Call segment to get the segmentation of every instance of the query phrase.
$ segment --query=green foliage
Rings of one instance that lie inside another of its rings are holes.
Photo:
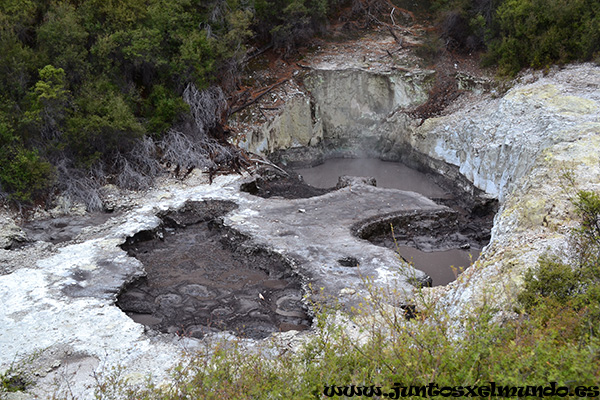
[[[396,382],[403,386],[425,386],[434,381],[439,386],[453,386],[484,385],[494,381],[497,385],[526,386],[537,386],[555,382],[560,386],[595,385],[600,375],[598,368],[598,352],[600,344],[595,338],[582,347],[564,333],[574,321],[557,314],[558,321],[551,327],[541,325],[537,320],[520,320],[501,326],[489,323],[494,311],[483,307],[478,315],[467,322],[461,335],[454,337],[450,334],[450,321],[441,314],[422,315],[417,319],[390,324],[384,312],[371,314],[375,319],[371,329],[350,333],[340,325],[325,323],[299,349],[291,350],[286,347],[265,347],[249,352],[236,342],[219,343],[211,354],[199,354],[183,362],[173,370],[171,384],[158,387],[148,382],[142,387],[123,385],[124,381],[111,376],[101,379],[96,398],[157,399],[188,398],[217,399],[321,399],[326,386],[380,387],[383,393],[392,393]],[[328,320],[333,315],[320,315],[321,322]],[[119,387],[118,394],[112,392]]]
[[[487,48],[487,53],[483,60],[486,65],[498,65],[502,74],[513,75],[526,67],[545,68],[553,64],[562,64],[578,60],[585,61],[592,60],[600,49],[600,0],[435,0],[432,7],[439,15],[442,36],[450,46],[461,49],[473,50],[484,44]]]
[[[581,263],[590,269],[588,279],[600,279],[600,274],[598,270],[598,265],[600,262],[600,197],[597,193],[589,191],[579,191],[574,201],[576,211],[581,220],[581,227],[576,231],[577,239],[576,241]]]
[[[39,71],[39,75],[40,79],[30,91],[28,98],[31,99],[28,110],[24,112],[21,123],[22,127],[26,130],[22,137],[32,139],[29,134],[32,130],[40,134],[47,139],[59,134],[60,126],[64,119],[66,111],[69,95],[66,85],[65,73],[62,68],[56,68],[51,65],[47,65]]]
[[[526,312],[537,316],[546,324],[557,310],[577,316],[578,322],[575,326],[584,327],[580,334],[597,336],[599,332],[600,318],[600,197],[597,193],[588,191],[578,191],[573,203],[582,225],[574,233],[574,249],[578,255],[572,266],[557,260],[546,257],[541,257],[537,266],[526,272],[524,289],[519,295],[518,299]]]
[[[539,262],[537,267],[527,271],[524,277],[525,283],[524,291],[519,294],[519,300],[525,308],[526,312],[530,312],[540,303],[546,301],[562,306],[566,305],[579,290],[581,286],[579,274],[569,266],[557,260],[551,259],[546,257],[542,257]]]
[[[89,0],[82,1],[80,7],[85,18],[88,31],[96,35],[99,30],[111,31],[109,30],[119,30],[131,28],[141,21],[146,17],[147,9],[147,5],[145,0]]]
[[[70,118],[66,122],[66,142],[78,161],[84,166],[90,167],[104,155],[112,155],[130,150],[134,142],[145,134],[144,127],[135,116],[131,108],[126,102],[123,95],[116,90],[110,83],[104,82],[85,85],[80,95],[75,101],[75,110]]]
[[[181,97],[176,96],[162,85],[155,85],[147,102],[145,102],[146,108],[145,113],[148,117],[146,124],[146,131],[158,137],[169,128],[179,115],[189,111],[189,106],[183,101]]]
[[[75,166],[85,169],[93,165],[101,166],[106,172],[119,174],[118,168],[132,163],[115,163],[117,155],[130,152],[137,141],[147,134],[157,138],[189,111],[181,96],[188,83],[202,89],[222,79],[232,79],[230,72],[245,53],[246,42],[254,35],[250,29],[254,16],[252,4],[234,1],[211,3],[188,0],[111,0],[51,1],[7,0],[0,3],[0,91],[1,95],[0,118],[14,137],[10,149],[4,145],[3,190],[12,193],[13,199],[25,199],[44,191],[30,183],[37,167],[39,178],[48,176],[48,159],[55,164]],[[67,173],[61,166],[60,174]]]
[[[0,393],[5,392],[13,392],[24,391],[30,383],[25,378],[10,369],[4,373],[0,373]]]
[[[589,60],[600,47],[600,30],[598,29],[600,4],[599,0],[563,0],[559,1],[539,0],[506,0],[497,10],[498,33],[496,38],[490,42],[490,61],[498,62],[503,72],[513,74],[524,67],[544,68],[554,63],[565,63],[576,60]]]
[[[0,58],[0,93],[13,101],[19,101],[25,96],[29,87],[32,76],[37,69],[38,56],[33,49],[23,44],[18,38],[16,34],[6,28],[0,31],[0,51],[2,55]]]
[[[86,47],[89,34],[82,25],[81,17],[77,12],[73,5],[66,3],[59,3],[57,6],[48,11],[43,22],[37,29],[37,49],[42,53],[46,60],[57,67],[65,70],[66,74],[73,83],[79,83],[87,78],[89,66],[87,62],[88,51]]]
[[[189,110],[180,96],[189,84],[201,89],[220,83],[230,87],[236,83],[238,66],[245,56],[247,42],[256,38],[288,47],[304,39],[322,25],[329,5],[329,0],[207,0],[59,0],[53,1],[5,0],[0,3],[0,117],[15,137],[10,160],[4,155],[3,190],[13,193],[13,198],[26,199],[39,192],[38,188],[25,191],[37,167],[40,178],[48,175],[48,160],[58,167],[59,179],[66,173],[65,165],[86,169],[95,164],[109,174],[119,174],[118,168],[131,167],[131,162],[115,162],[132,149],[137,141],[147,135],[157,139]]]
[[[53,170],[51,165],[40,158],[35,151],[24,149],[20,143],[19,139],[8,125],[0,119],[0,185],[1,191],[10,193],[10,199],[19,202],[31,202],[38,195],[48,190],[53,180]]]
[[[215,64],[214,49],[211,45],[206,32],[202,31],[194,31],[184,38],[182,40],[179,53],[174,56],[171,62],[174,71],[181,77],[179,81],[181,86],[185,82],[195,82],[198,87],[206,87],[210,79],[211,75],[215,69],[214,64]]]
[[[49,188],[52,182],[52,166],[47,162],[42,160],[35,151],[25,149],[17,147],[7,149],[13,155],[9,155],[3,151],[0,157],[2,164],[0,168],[0,181],[2,184],[2,188],[10,192],[10,199],[22,202],[30,202]]]

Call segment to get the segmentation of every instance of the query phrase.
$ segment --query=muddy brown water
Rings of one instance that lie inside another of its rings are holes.
[[[430,198],[443,198],[451,196],[433,181],[429,176],[398,162],[391,162],[374,159],[328,159],[323,164],[310,168],[297,169],[296,172],[302,176],[307,184],[319,188],[328,188],[335,187],[339,177],[343,175],[367,177],[375,177],[378,187],[393,188],[408,191],[413,191]]]
[[[207,201],[203,202],[189,202],[180,211],[172,212],[162,216],[164,223],[159,231],[139,234],[123,246],[129,255],[138,258],[144,265],[148,276],[129,285],[118,297],[117,305],[133,319],[157,331],[200,338],[211,332],[230,331],[242,337],[257,339],[265,338],[275,331],[304,330],[310,328],[310,319],[302,302],[303,292],[300,279],[281,256],[252,245],[247,239],[222,227],[218,218],[235,207],[234,203],[223,201]]]
[[[301,175],[307,184],[320,188],[330,188],[335,186],[339,177],[343,175],[373,177],[377,180],[377,187],[383,187],[416,192],[430,198],[448,200],[452,198],[454,194],[448,192],[435,183],[431,177],[401,163],[384,161],[376,159],[328,159],[323,164],[310,168],[297,169],[296,172]],[[466,237],[462,240],[455,240],[454,244],[458,248],[448,248],[448,243],[438,243],[439,249],[435,245],[419,248],[413,245],[407,245],[411,241],[395,241],[389,228],[386,232],[379,232],[377,236],[366,238],[372,242],[398,251],[405,260],[411,262],[417,268],[428,274],[432,279],[434,286],[444,285],[455,280],[458,274],[471,265],[478,257],[482,246],[488,243],[484,240],[470,240]],[[444,228],[440,228],[438,233],[442,236],[448,234]],[[437,232],[429,232],[431,236]]]
[[[403,259],[412,263],[417,268],[428,274],[432,278],[433,286],[443,285],[455,280],[460,273],[479,257],[481,250],[473,248],[468,250],[455,249],[427,252],[408,246],[398,245],[396,249]]]

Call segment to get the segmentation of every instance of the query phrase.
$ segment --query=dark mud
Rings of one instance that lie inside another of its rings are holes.
[[[467,228],[461,223],[459,214],[453,210],[430,212],[414,212],[406,214],[377,217],[363,222],[355,227],[355,232],[358,237],[379,245],[392,248],[398,245],[410,246],[425,252],[438,250],[480,248],[488,243],[485,239],[489,239],[484,232],[475,231]]]
[[[488,244],[494,216],[497,210],[497,201],[477,194],[467,192],[460,187],[455,186],[447,179],[429,172],[420,171],[397,162],[382,161],[377,159],[327,159],[322,164],[308,168],[298,169],[285,175],[277,171],[268,172],[266,178],[256,177],[242,189],[265,198],[265,188],[279,187],[291,194],[281,194],[281,197],[294,198],[322,195],[322,191],[335,190],[340,175],[353,175],[375,178],[378,186],[403,190],[414,191],[450,208],[447,212],[437,213],[412,213],[408,215],[380,216],[356,228],[355,233],[360,237],[374,244],[395,250],[408,262],[432,277],[434,285],[443,285],[455,280],[458,274],[478,258],[482,248]],[[294,172],[300,172],[304,178],[298,178]]]
[[[67,216],[50,219],[32,221],[24,223],[21,227],[26,234],[29,242],[42,241],[54,244],[62,243],[74,239],[84,228],[92,226],[97,226],[102,224],[119,213],[96,212],[87,214],[82,216]]]
[[[129,239],[123,247],[129,255],[138,258],[144,265],[148,276],[127,286],[118,298],[117,305],[136,321],[158,331],[200,338],[211,332],[230,331],[240,336],[256,339],[265,338],[274,332],[309,329],[311,322],[303,302],[303,291],[300,278],[293,272],[288,262],[282,256],[253,245],[248,239],[223,227],[219,218],[235,208],[235,203],[223,201],[208,201],[204,202],[189,202],[180,210],[162,215],[163,225],[158,231],[141,233]]]
[[[332,191],[334,188],[320,188],[312,186],[303,181],[301,176],[292,170],[282,171],[269,167],[261,167],[256,172],[252,178],[240,186],[240,190],[263,198],[267,198],[278,197],[288,199],[293,199],[308,198],[322,195]]]
[[[432,279],[432,286],[444,285],[456,279],[459,274],[478,258],[482,248],[488,244],[495,211],[495,202],[488,206],[487,214],[477,215],[471,207],[471,213],[461,207],[441,212],[422,212],[399,215],[383,216],[362,222],[354,227],[355,234],[359,237],[377,245],[389,248],[396,251],[403,259],[429,275]]]

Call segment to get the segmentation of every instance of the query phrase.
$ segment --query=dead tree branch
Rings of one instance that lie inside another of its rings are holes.
[[[259,100],[264,96],[270,92],[275,88],[288,81],[288,79],[284,79],[272,85],[260,94],[250,101],[229,111],[228,116],[232,115],[249,106],[255,103]]]

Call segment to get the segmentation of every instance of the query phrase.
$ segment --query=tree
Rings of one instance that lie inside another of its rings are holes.
[[[59,3],[48,11],[44,17],[44,22],[37,28],[37,49],[42,52],[47,62],[59,68],[64,69],[71,83],[76,84],[83,82],[88,76],[89,65],[87,62],[88,51],[86,47],[89,34],[82,25],[80,17],[73,6],[67,3]]]
[[[50,64],[38,71],[40,79],[35,85],[33,89],[30,93],[31,103],[28,110],[24,113],[21,123],[25,131],[24,137],[31,140],[36,140],[38,135],[44,140],[53,140],[61,135],[62,124],[66,116],[69,94],[66,85],[65,71],[61,68],[56,68]]]
[[[111,84],[105,81],[101,81],[86,84],[78,98],[74,100],[75,112],[66,120],[66,141],[69,155],[75,159],[80,167],[89,167],[98,161],[114,158],[117,153],[129,151],[136,140],[142,138],[145,132],[143,125],[138,121],[130,107],[125,100],[123,95]]]

